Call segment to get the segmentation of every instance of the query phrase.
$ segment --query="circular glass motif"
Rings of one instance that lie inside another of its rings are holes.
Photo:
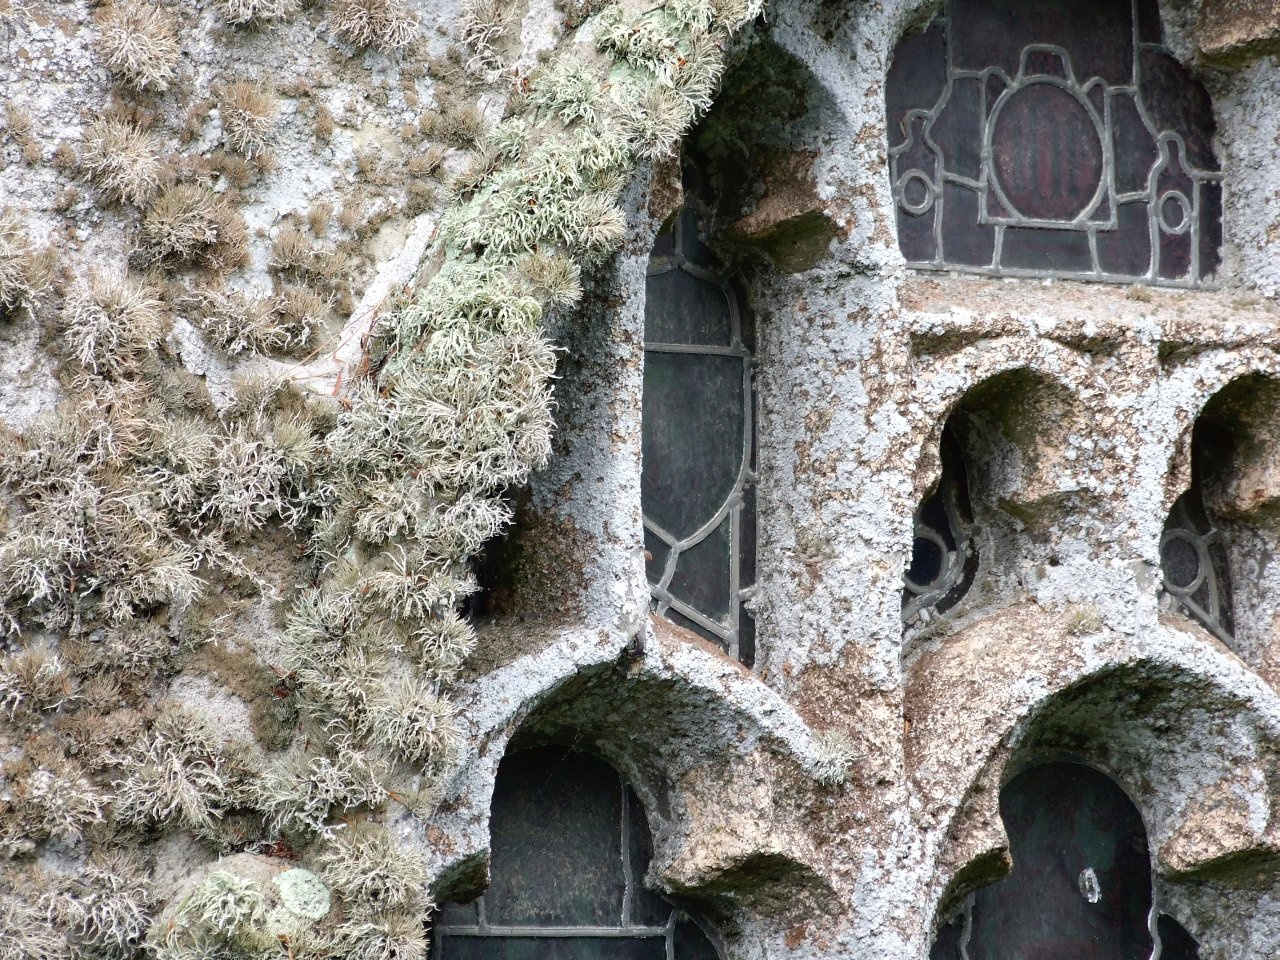
[[[1159,212],[1159,218],[1162,229],[1169,233],[1179,234],[1186,232],[1190,224],[1190,205],[1184,195],[1178,192],[1170,192],[1162,199]]]
[[[1102,141],[1097,126],[1088,110],[1075,96],[1051,82],[1035,82],[1016,90],[996,108],[991,138],[994,173],[1005,198],[1026,218],[1069,222],[1090,209],[1102,179],[1104,166]]]
[[[903,206],[911,213],[917,215],[924,213],[932,204],[933,197],[931,185],[923,173],[914,170],[906,174],[901,183],[901,194]]]
[[[1180,590],[1189,590],[1196,586],[1200,579],[1201,560],[1196,544],[1183,533],[1176,531],[1167,538],[1162,547],[1162,563],[1165,580],[1170,587]]]

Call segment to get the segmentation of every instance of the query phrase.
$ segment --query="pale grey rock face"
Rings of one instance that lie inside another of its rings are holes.
[[[1191,481],[1191,428],[1209,401],[1244,375],[1280,376],[1280,191],[1276,190],[1280,63],[1264,52],[1196,68],[1214,99],[1226,188],[1224,264],[1214,290],[1188,292],[910,273],[898,250],[885,144],[884,77],[899,38],[931,15],[934,6],[897,0],[877,5],[778,0],[732,49],[724,93],[709,117],[750,144],[745,201],[721,224],[725,245],[744,257],[741,283],[757,332],[759,534],[756,665],[749,670],[649,613],[640,500],[645,268],[657,228],[680,203],[679,173],[670,162],[642,166],[623,195],[628,231],[621,251],[589,280],[583,307],[550,314],[547,329],[561,348],[554,457],[520,494],[505,591],[456,694],[462,743],[441,809],[426,817],[402,810],[388,818],[398,840],[421,851],[441,896],[472,896],[484,886],[494,776],[506,748],[553,739],[597,751],[634,782],[656,835],[651,884],[704,910],[724,934],[728,956],[924,960],[938,925],[969,891],[1008,870],[998,788],[1016,769],[1045,756],[1072,755],[1115,776],[1140,808],[1150,835],[1158,901],[1197,935],[1205,958],[1269,958],[1280,941],[1276,747],[1280,742],[1280,574],[1275,513],[1279,438],[1264,409],[1220,499],[1233,505],[1223,526],[1235,594],[1235,650],[1159,601],[1161,533],[1170,508]],[[179,70],[195,102],[212,95],[219,71],[245,68],[283,88],[272,172],[242,191],[251,257],[236,285],[265,295],[273,283],[269,252],[283,220],[321,203],[364,205],[337,234],[359,250],[349,302],[330,317],[332,356],[299,359],[322,392],[337,391],[371,317],[433,263],[440,198],[408,213],[404,182],[379,183],[357,161],[363,150],[401,165],[424,144],[399,132],[449,96],[443,81],[405,68],[442,52],[460,5],[417,3],[425,49],[400,59],[347,50],[321,30],[319,15],[229,36],[208,7],[189,26],[200,38]],[[946,617],[903,630],[900,599],[916,507],[939,479],[942,427],[963,406],[975,421],[967,456],[980,562],[974,589]],[[46,157],[108,102],[85,9],[65,28],[9,16],[0,23],[13,96],[47,132]],[[8,143],[0,202],[22,208],[40,242],[62,243],[75,270],[121,268],[137,225],[131,212],[78,199],[59,223],[60,174],[23,163]],[[0,329],[0,416],[14,429],[52,407],[59,388],[29,315]],[[510,51],[519,78],[565,40],[562,13],[549,1],[520,4]],[[239,360],[221,357],[184,321],[169,336],[182,361],[225,407]],[[229,727],[248,728],[248,708],[203,679],[180,678],[170,692]],[[764,115],[739,93],[767,63],[786,86],[790,112]],[[260,605],[236,619],[236,643],[272,655],[274,624]],[[221,117],[204,105],[182,157],[210,156],[221,143]],[[1166,10],[1173,50],[1195,58],[1196,5]],[[823,783],[830,731],[853,740],[844,782]],[[176,839],[160,857],[167,877],[214,855]],[[482,113],[499,119],[513,86],[501,75],[479,99]],[[331,139],[312,135],[320,104],[341,121]],[[978,387],[1009,384],[1000,409],[983,408]],[[253,865],[282,882],[281,864]],[[40,68],[20,67],[19,48]]]

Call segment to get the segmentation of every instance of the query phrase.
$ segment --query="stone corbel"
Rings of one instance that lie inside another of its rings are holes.
[[[1267,794],[1263,774],[1255,768],[1239,771],[1212,784],[1191,799],[1184,808],[1178,825],[1157,851],[1157,862],[1165,873],[1174,878],[1219,878],[1248,877],[1260,871],[1273,871],[1280,862],[1280,831],[1272,823],[1270,798]]]

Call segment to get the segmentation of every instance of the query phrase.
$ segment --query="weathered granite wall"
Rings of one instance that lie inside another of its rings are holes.
[[[1226,527],[1236,595],[1237,651],[1159,605],[1159,537],[1170,506],[1188,484],[1194,419],[1224,388],[1277,370],[1280,78],[1263,17],[1227,4],[1175,4],[1164,11],[1173,46],[1212,92],[1227,183],[1225,264],[1213,292],[909,275],[897,250],[884,142],[883,79],[898,38],[931,14],[930,4],[779,1],[726,44],[728,69],[695,153],[738,137],[744,189],[720,224],[726,248],[748,265],[742,279],[758,336],[760,526],[757,667],[750,671],[648,613],[639,505],[644,271],[654,233],[680,201],[678,163],[641,159],[620,195],[618,251],[587,274],[582,298],[544,316],[557,357],[552,455],[525,487],[512,483],[515,524],[500,548],[479,635],[447,682],[456,733],[428,762],[396,757],[392,790],[334,805],[389,831],[406,877],[442,897],[469,897],[484,886],[492,778],[509,744],[568,739],[599,751],[634,781],[656,833],[652,883],[708,912],[733,957],[925,958],[937,924],[967,891],[1007,871],[998,786],[1023,763],[1067,751],[1113,774],[1139,805],[1151,835],[1159,897],[1199,938],[1205,958],[1269,958],[1280,941],[1275,747],[1280,741],[1274,432],[1263,408],[1220,488],[1244,500]],[[365,335],[457,254],[436,227],[501,160],[486,132],[507,114],[525,117],[542,50],[595,64],[590,9],[530,3],[378,7],[370,48],[352,45],[347,6],[263,8],[246,27],[223,5],[161,7],[181,48],[160,90],[137,92],[105,65],[102,30],[117,8],[33,4],[0,10],[6,121],[0,196],[29,246],[59,251],[50,281],[6,302],[0,359],[6,423],[33,436],[33,418],[82,391],[66,305],[95,269],[148,285],[169,327],[132,348],[148,385],[150,354],[196,382],[163,416],[222,436],[240,429],[271,452],[291,449],[278,423],[239,422],[243,375],[271,372],[360,410]],[[266,839],[263,799],[242,783],[205,821],[157,816],[129,828],[108,785],[142,742],[190,773],[197,765],[163,739],[162,694],[244,742],[231,757],[201,745],[202,764],[278,772],[281,756],[311,757],[306,664],[294,665],[281,619],[299,587],[352,563],[382,570],[374,553],[299,554],[313,528],[293,519],[302,495],[275,491],[222,546],[255,573],[192,567],[212,585],[196,624],[174,596],[120,627],[125,649],[159,626],[167,649],[124,693],[89,689],[91,677],[124,669],[109,656],[78,663],[31,716],[22,658],[35,648],[68,657],[86,643],[61,623],[39,622],[7,640],[4,769],[5,912],[19,956],[55,956],[77,892],[45,905],[23,892],[35,881],[54,891],[86,878],[85,855],[129,850],[148,916],[180,907],[197,868],[268,885],[279,869],[217,859],[245,850],[314,867],[334,893],[358,905],[348,857],[341,838]],[[967,453],[979,529],[980,587],[946,618],[903,633],[899,602],[916,506],[938,479],[941,428],[963,406],[983,424]],[[93,159],[93,122],[106,119],[146,133],[132,166],[155,160],[135,202],[112,201]],[[181,184],[204,190],[194,253],[164,251],[155,223],[158,195]],[[40,778],[92,801],[63,832],[31,830]],[[85,702],[111,722],[104,761],[95,767],[61,740]],[[235,147],[230,84],[243,78],[262,95],[262,147]],[[327,452],[335,412],[308,414],[308,437]],[[396,905],[386,927],[426,913],[425,895]],[[185,504],[174,512],[181,542],[213,549],[183,523]],[[114,943],[132,950],[146,934],[142,920]],[[400,929],[399,956],[422,946]],[[278,780],[296,795],[315,779]]]

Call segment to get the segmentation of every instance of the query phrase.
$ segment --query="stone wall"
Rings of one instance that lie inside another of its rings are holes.
[[[933,11],[904,0],[878,5],[779,0],[741,31],[719,35],[727,65],[716,103],[684,149],[716,161],[715,144],[737,143],[744,189],[718,223],[756,325],[759,399],[758,661],[752,671],[648,613],[640,507],[644,272],[656,230],[681,201],[679,165],[662,149],[628,156],[613,256],[590,256],[581,298],[542,316],[557,357],[551,456],[528,455],[503,476],[516,521],[493,555],[500,574],[464,663],[431,674],[455,714],[448,748],[389,759],[388,790],[321,809],[378,826],[437,899],[473,897],[484,885],[493,776],[508,745],[549,740],[593,748],[634,782],[656,834],[651,884],[704,911],[721,930],[729,957],[925,958],[935,930],[969,891],[1009,870],[998,789],[1013,771],[1040,757],[1070,754],[1113,774],[1139,806],[1151,836],[1159,900],[1199,938],[1204,958],[1270,957],[1280,939],[1274,746],[1280,741],[1274,436],[1266,405],[1227,415],[1251,441],[1218,479],[1236,598],[1236,650],[1159,602],[1161,527],[1191,477],[1191,428],[1213,397],[1248,376],[1277,377],[1280,194],[1275,187],[1280,74],[1258,18],[1225,4],[1178,4],[1162,11],[1172,47],[1212,93],[1227,184],[1225,263],[1214,290],[1190,291],[909,274],[898,252],[885,149],[884,76],[898,39]],[[130,348],[137,381],[163,398],[178,389],[143,361],[186,373],[201,427],[217,440],[244,434],[291,465],[280,419],[242,419],[245,374],[281,374],[312,396],[269,401],[271,411],[305,409],[308,436],[335,458],[383,422],[359,415],[397,390],[376,347],[411,298],[431,309],[432,280],[460,257],[443,216],[505,162],[485,133],[507,114],[527,121],[526,144],[563,133],[527,99],[549,50],[597,68],[592,10],[530,3],[382,9],[383,39],[357,48],[339,6],[263,11],[245,27],[220,5],[168,8],[182,50],[162,90],[137,92],[103,63],[103,8],[15,4],[0,16],[9,94],[0,194],[30,246],[58,250],[56,275],[7,314],[1,365],[13,454],[31,462],[38,413],[66,409],[85,392],[70,303],[95,269],[150,286],[166,327]],[[142,604],[117,625],[127,649],[149,628],[167,637],[138,690],[86,693],[92,674],[125,669],[106,657],[72,669],[35,712],[11,695],[5,757],[6,917],[57,938],[82,895],[68,892],[50,906],[24,892],[34,876],[51,890],[87,876],[83,860],[131,850],[149,914],[173,916],[217,872],[265,886],[278,871],[219,856],[297,857],[358,909],[339,828],[286,836],[263,827],[265,799],[220,798],[211,824],[170,814],[128,823],[112,780],[134,777],[138,742],[164,750],[162,696],[247,742],[203,762],[279,773],[282,756],[305,756],[327,718],[290,644],[300,585],[390,568],[380,545],[325,542],[308,511],[341,515],[317,486],[277,484],[239,527],[218,515],[231,563],[192,566],[208,593]],[[967,451],[981,559],[977,589],[947,616],[904,631],[899,604],[916,507],[938,480],[941,429],[957,409],[982,420]],[[109,115],[154,137],[156,191],[195,184],[244,251],[226,260],[222,234],[190,255],[156,251],[155,196],[113,201],[92,164],[91,121]],[[34,785],[47,772],[60,790],[99,797],[72,834],[31,834]],[[18,617],[4,689],[24,689],[19,657],[85,647],[73,625]],[[228,85],[242,77],[271,96],[261,150],[233,145]],[[122,728],[97,765],[63,741],[85,704]],[[253,349],[237,350],[209,299],[236,293],[261,303],[229,325],[259,331]],[[190,503],[172,511],[176,542],[212,551]],[[14,956],[58,955],[28,930]],[[18,472],[12,525],[35,508]],[[361,392],[371,353],[381,396]],[[294,800],[317,779],[279,780]],[[162,414],[181,426],[191,414],[176,400]],[[406,899],[394,916],[425,914],[425,903]],[[287,298],[316,295],[300,319]],[[377,758],[378,733],[352,735]],[[418,21],[408,44],[389,26]]]

